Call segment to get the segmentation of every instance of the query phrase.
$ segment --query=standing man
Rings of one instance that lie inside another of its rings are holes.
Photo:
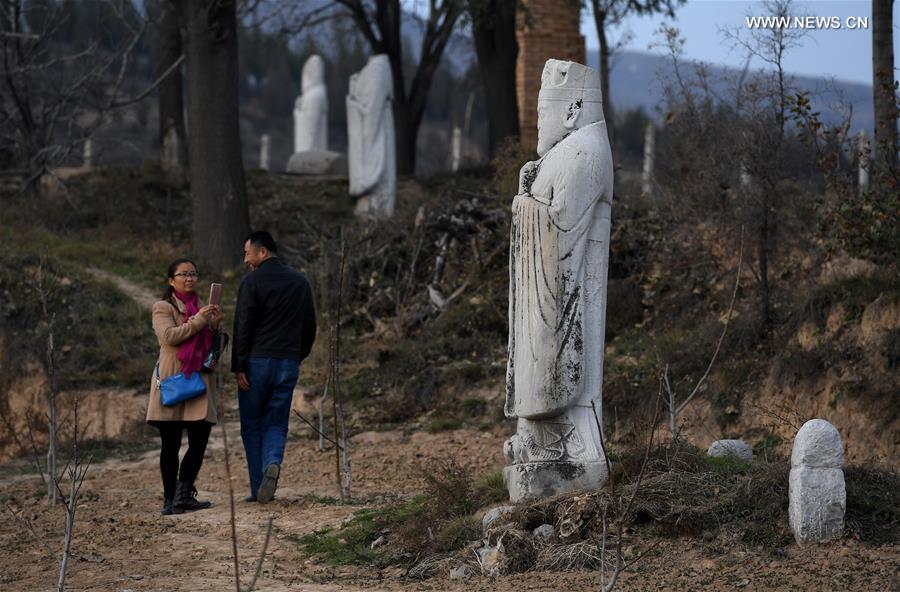
[[[305,275],[290,268],[278,259],[276,242],[268,232],[257,231],[250,234],[244,245],[244,261],[251,271],[243,278],[238,292],[234,326],[234,348],[231,367],[237,378],[242,441],[246,452],[251,491],[246,501],[270,502],[273,498],[283,462],[293,391],[299,375],[299,365],[310,353],[316,334],[315,309],[310,285]]]

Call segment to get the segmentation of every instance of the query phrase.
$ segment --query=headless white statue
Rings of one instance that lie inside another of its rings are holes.
[[[514,199],[510,249],[509,338],[506,415],[517,418],[517,432],[503,446],[510,465],[503,470],[511,500],[548,496],[575,489],[599,487],[606,479],[606,467],[591,403],[602,418],[602,379],[611,203],[613,191],[613,164],[604,117],[598,72],[581,64],[550,59],[545,64],[538,104],[538,159],[521,168],[519,192]]]
[[[350,194],[359,198],[355,211],[358,216],[380,219],[391,218],[394,214],[396,199],[396,166],[394,125],[392,108],[393,83],[390,63],[386,55],[380,54],[370,57],[365,68],[351,76],[347,99],[349,190]]]
[[[327,91],[324,80],[324,63],[321,57],[313,54],[304,64],[302,74],[302,95],[296,99],[293,113],[294,119],[294,152],[315,151],[327,151],[327,136],[328,104]]]

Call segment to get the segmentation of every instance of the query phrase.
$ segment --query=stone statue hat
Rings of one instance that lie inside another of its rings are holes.
[[[575,62],[553,59],[549,59],[545,64],[541,78],[541,88],[539,94],[539,100],[562,101],[570,102],[579,100],[585,103],[602,103],[602,94],[599,73],[594,69]]]

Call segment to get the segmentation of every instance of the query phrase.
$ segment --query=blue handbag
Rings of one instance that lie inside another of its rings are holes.
[[[162,405],[168,407],[174,406],[199,396],[206,392],[206,386],[199,372],[195,372],[191,373],[190,377],[186,377],[182,371],[160,381],[159,362],[157,362],[156,369],[156,382],[159,390]]]

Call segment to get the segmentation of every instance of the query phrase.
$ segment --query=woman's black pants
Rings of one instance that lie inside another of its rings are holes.
[[[160,458],[160,466],[164,490],[164,498],[169,499],[174,498],[177,480],[193,485],[200,470],[211,430],[213,424],[201,420],[190,422],[156,422],[156,426],[159,430],[162,443]],[[179,454],[183,430],[187,430],[188,440],[188,449],[179,466]]]

